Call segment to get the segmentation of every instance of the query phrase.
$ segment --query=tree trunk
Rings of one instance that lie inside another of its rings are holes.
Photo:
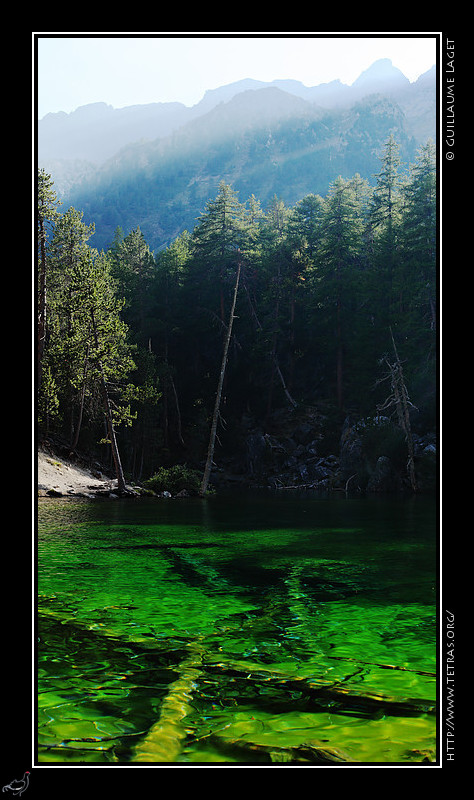
[[[414,462],[414,451],[409,412],[409,407],[410,403],[405,383],[401,364],[395,343],[392,330],[390,329],[393,346],[396,358],[397,380],[394,380],[394,391],[396,399],[396,407],[400,425],[405,434],[408,452],[408,456],[407,469],[410,479],[411,486],[413,491],[417,491],[417,483]]]
[[[343,396],[343,351],[342,340],[341,317],[341,302],[338,298],[337,313],[337,331],[336,335],[337,341],[336,372],[337,398],[337,405],[340,412],[343,408],[344,403]]]
[[[122,465],[118,448],[115,431],[111,406],[105,378],[101,361],[98,360],[97,364],[100,376],[100,389],[103,401],[109,440],[110,441],[115,472],[118,484],[118,491],[125,494],[129,493],[126,488]],[[99,353],[99,347],[95,317],[92,309],[91,314],[92,330],[96,349]]]
[[[112,453],[116,476],[118,484],[118,490],[122,493],[127,493],[124,476],[113,423],[112,410],[104,376],[100,365],[99,365],[101,372],[101,392],[103,400],[105,413],[107,424],[109,440],[111,444]]]
[[[81,428],[82,422],[85,397],[86,382],[88,363],[89,351],[89,347],[88,345],[84,366],[84,371],[82,388],[81,392],[80,409],[79,407],[78,419],[75,432],[74,437],[71,444],[71,453],[74,452],[77,446]]]
[[[219,378],[210,436],[207,458],[200,491],[201,496],[206,494],[209,481],[213,458],[221,398],[227,361],[228,352],[231,336],[240,277],[241,265],[239,260],[233,298],[225,342]]]
[[[42,378],[42,360],[44,352],[46,333],[46,314],[47,310],[46,291],[46,256],[45,235],[43,219],[39,217],[40,237],[40,281],[38,317],[37,364],[37,389],[39,390]]]
[[[390,333],[395,356],[395,363],[392,365],[386,357],[385,360],[389,369],[389,374],[391,381],[392,394],[383,404],[378,406],[378,410],[383,410],[389,407],[395,407],[399,425],[405,435],[408,453],[407,469],[412,489],[415,493],[418,489],[414,459],[414,450],[409,413],[410,409],[409,407],[414,405],[410,402],[403,374],[402,366],[395,343],[391,326]]]

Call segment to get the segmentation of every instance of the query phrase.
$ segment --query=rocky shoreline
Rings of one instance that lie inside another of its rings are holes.
[[[271,425],[266,430],[260,427],[249,428],[245,440],[244,456],[232,458],[213,471],[212,482],[217,488],[228,483],[239,483],[243,486],[279,490],[304,489],[330,492],[339,491],[362,494],[385,493],[390,494],[413,490],[407,470],[407,445],[403,431],[387,417],[381,415],[362,419],[347,417],[339,430],[329,424],[325,416],[311,409],[291,416],[286,414],[279,420],[274,417]],[[424,435],[412,435],[412,444],[418,476],[418,491],[431,491],[436,488],[437,468],[436,436],[430,432]]]
[[[218,493],[233,488],[250,489],[338,491],[363,494],[382,493],[390,494],[410,491],[407,469],[406,443],[400,429],[388,418],[380,416],[358,420],[346,419],[339,434],[327,439],[328,421],[323,415],[312,412],[300,413],[291,417],[286,414],[272,420],[272,425],[264,429],[246,421],[238,453],[226,457],[222,454],[212,471],[211,485]],[[89,463],[77,456],[73,461],[66,448],[53,447],[52,443],[44,442],[38,450],[38,496],[52,497],[119,498],[117,480],[98,463]],[[413,444],[419,491],[434,491],[437,483],[436,438],[434,434],[413,435]],[[185,489],[173,494],[166,490],[155,493],[138,484],[127,486],[126,496],[186,497],[190,495]]]
[[[156,493],[135,484],[127,485],[125,494],[118,489],[118,482],[116,478],[104,472],[103,466],[96,462],[91,465],[77,455],[75,460],[62,454],[59,448],[44,443],[38,448],[37,461],[37,497],[58,498],[80,498],[91,499],[104,498],[117,499],[121,497],[130,497],[149,496],[171,498],[172,494],[167,491]],[[182,491],[172,495],[176,498],[189,497],[187,491]]]
[[[100,496],[110,496],[117,488],[117,481],[103,474],[99,469],[89,468],[84,465],[79,464],[56,453],[50,448],[43,447],[38,449],[37,470],[37,488],[39,497],[79,497],[92,498]]]

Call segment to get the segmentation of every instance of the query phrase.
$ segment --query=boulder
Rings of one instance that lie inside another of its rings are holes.
[[[293,433],[293,438],[296,443],[300,445],[306,445],[313,441],[314,441],[315,435],[314,429],[312,425],[304,422],[300,423]]]
[[[364,466],[362,451],[362,438],[358,426],[351,424],[350,420],[347,418],[344,424],[341,436],[340,445],[340,467],[342,472],[346,477],[361,472]]]
[[[263,471],[267,447],[267,443],[264,435],[261,431],[257,430],[249,434],[246,439],[246,445],[247,467],[250,475],[256,475]]]
[[[391,461],[387,456],[381,455],[377,460],[374,470],[370,476],[367,485],[367,492],[392,492],[400,488],[399,482]]]

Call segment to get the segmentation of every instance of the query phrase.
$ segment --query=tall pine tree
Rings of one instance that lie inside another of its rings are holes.
[[[322,233],[318,248],[317,263],[313,276],[314,293],[320,312],[326,319],[329,326],[325,345],[333,353],[337,408],[343,410],[345,400],[344,387],[345,387],[346,357],[352,333],[353,314],[359,267],[363,249],[363,221],[360,204],[353,182],[339,177],[332,184],[326,197],[322,225]]]

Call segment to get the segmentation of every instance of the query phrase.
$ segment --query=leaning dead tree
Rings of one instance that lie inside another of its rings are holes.
[[[227,361],[229,346],[231,338],[234,315],[239,285],[241,268],[241,264],[239,259],[232,303],[225,341],[217,390],[216,394],[216,398],[211,427],[207,458],[200,490],[200,495],[205,495],[207,491],[212,466],[215,444],[221,399]]]
[[[391,327],[390,332],[395,358],[392,362],[386,355],[382,359],[388,367],[389,372],[380,382],[389,378],[391,382],[391,394],[382,404],[377,406],[378,411],[382,411],[394,408],[396,413],[399,425],[405,436],[408,452],[407,470],[412,490],[417,491],[417,484],[414,460],[414,451],[413,440],[410,421],[410,409],[415,407],[410,401],[403,373],[402,364],[400,360],[394,339]]]

